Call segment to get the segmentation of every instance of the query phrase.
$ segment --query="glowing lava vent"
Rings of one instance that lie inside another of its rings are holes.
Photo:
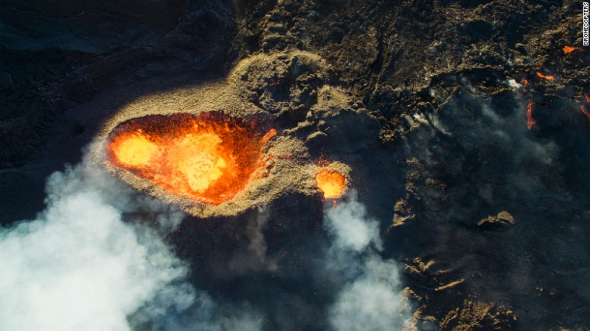
[[[323,193],[325,198],[331,199],[340,197],[344,192],[346,187],[345,182],[345,177],[337,171],[327,170],[320,170],[316,175],[316,182],[318,187]]]
[[[118,125],[109,136],[107,144],[107,152],[112,165],[120,167],[148,180],[170,193],[205,203],[216,205],[231,199],[246,186],[257,167],[263,139],[254,129],[243,121],[218,113],[205,113],[197,116],[189,114],[176,114],[168,116],[153,115],[129,120]]]
[[[574,51],[583,51],[583,49],[578,47],[574,47],[568,46],[567,45],[563,47],[563,50],[564,54],[569,55]]]

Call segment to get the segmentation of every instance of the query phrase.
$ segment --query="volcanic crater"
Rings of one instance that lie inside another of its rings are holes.
[[[231,199],[248,184],[257,169],[261,168],[260,150],[264,142],[277,131],[271,130],[266,137],[256,132],[255,122],[248,124],[240,119],[231,117],[219,112],[208,112],[197,115],[178,113],[167,116],[161,115],[153,115],[132,119],[119,124],[111,133],[107,145],[109,165],[120,167],[161,187],[167,192],[201,202],[216,205]]]
[[[364,112],[351,109],[349,96],[321,79],[301,80],[297,77],[324,77],[326,69],[324,59],[309,52],[288,52],[268,55],[259,55],[239,62],[224,79],[139,97],[121,108],[104,124],[91,149],[90,160],[103,165],[133,187],[169,203],[177,204],[183,210],[197,217],[228,216],[238,215],[250,208],[276,200],[281,197],[299,193],[322,200],[340,198],[351,184],[349,161],[335,154],[325,153],[327,147],[342,146],[351,151],[362,148],[377,135],[375,119]],[[305,107],[294,107],[300,100],[287,93],[269,93],[278,89],[300,95],[304,89],[314,97]],[[355,119],[359,122],[353,128],[342,124]],[[253,93],[261,97],[252,98]],[[253,76],[252,80],[243,78]]]

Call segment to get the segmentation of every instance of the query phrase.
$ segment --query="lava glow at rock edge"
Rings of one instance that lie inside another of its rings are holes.
[[[578,47],[567,46],[567,45],[563,47],[563,50],[564,54],[569,55],[574,51],[578,51],[576,50],[582,51],[582,49]]]
[[[175,195],[187,197],[200,202],[216,205],[231,199],[244,188],[259,165],[260,148],[269,139],[267,135],[264,140],[243,122],[225,115],[214,113],[207,113],[197,116],[186,114],[176,114],[169,116],[155,115],[138,118],[119,124],[110,135],[107,147],[110,159],[114,165],[127,170],[159,186],[166,191]]]
[[[554,80],[555,77],[551,75],[545,75],[540,72],[537,72],[537,76],[543,79],[550,80]]]
[[[531,100],[533,99],[529,99],[529,102],[527,106],[527,128],[530,130],[537,123],[535,119],[533,118],[532,113],[532,107],[534,104],[535,103]]]
[[[345,187],[345,177],[337,171],[327,170],[320,170],[316,175],[316,182],[318,187],[323,193],[325,198],[331,199],[340,197],[344,193]]]

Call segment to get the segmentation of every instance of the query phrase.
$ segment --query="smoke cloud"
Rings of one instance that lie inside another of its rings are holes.
[[[551,138],[540,138],[536,136],[536,128],[528,131],[526,112],[527,101],[518,95],[507,92],[490,100],[486,100],[473,96],[468,86],[459,90],[439,112],[424,115],[430,125],[424,125],[402,139],[407,159],[415,158],[426,168],[420,172],[425,177],[436,178],[453,186],[446,193],[445,202],[440,199],[441,193],[433,193],[433,188],[419,186],[416,190],[422,197],[427,210],[438,213],[438,217],[428,216],[436,221],[459,220],[467,225],[475,222],[494,210],[512,205],[513,210],[519,206],[513,202],[540,210],[553,208],[546,201],[568,201],[573,198],[565,190],[565,182],[559,148]],[[540,107],[534,116],[542,116],[544,110]]]
[[[394,330],[401,329],[407,319],[405,308],[406,303],[401,293],[399,267],[394,260],[381,258],[382,244],[379,231],[379,222],[368,217],[366,209],[357,199],[357,193],[352,191],[343,203],[327,211],[325,218],[325,227],[333,240],[332,244],[329,250],[327,267],[333,274],[332,279],[341,279],[342,287],[340,291],[336,296],[336,301],[329,309],[329,321],[332,327],[337,330]]]
[[[0,228],[0,318],[3,330],[127,330],[138,328],[182,330],[197,325],[202,331],[222,326],[232,329],[253,330],[260,329],[261,317],[246,307],[225,306],[215,303],[206,293],[196,290],[186,279],[189,273],[189,266],[177,257],[163,239],[164,234],[174,229],[182,221],[183,213],[156,200],[138,195],[100,170],[83,165],[52,174],[48,179],[46,209],[33,220],[20,222],[11,228]]]
[[[372,243],[380,250],[382,249],[382,243],[379,234],[379,223],[375,220],[368,219],[365,206],[357,201],[357,192],[352,192],[349,196],[350,200],[335,208],[329,209],[326,215],[326,227],[328,231],[334,239],[334,249],[346,251],[351,250],[360,253],[366,250],[368,246]]]
[[[7,330],[217,330],[262,330],[271,316],[276,324],[286,327],[292,323],[298,323],[294,317],[282,315],[285,311],[268,306],[271,300],[250,304],[242,299],[201,289],[194,281],[200,270],[180,259],[166,240],[179,226],[186,215],[174,207],[139,193],[113,178],[102,169],[84,164],[50,175],[47,186],[46,208],[33,220],[22,221],[9,228],[0,228],[0,319]],[[297,301],[297,293],[278,293],[287,301],[285,307],[295,307],[298,312],[313,306],[319,313],[313,317],[313,323],[324,323],[335,330],[370,330],[401,329],[407,319],[406,302],[401,294],[399,267],[394,260],[382,257],[383,244],[380,234],[380,222],[370,218],[364,205],[358,201],[356,192],[351,191],[337,207],[325,207],[324,228],[328,236],[323,253],[309,249],[308,254],[317,254],[318,265],[310,269],[314,283],[320,280],[326,283],[326,301],[309,302]],[[232,253],[231,259],[219,261],[232,271],[225,281],[231,288],[234,276],[239,285],[241,277],[268,276],[290,264],[268,254],[266,230],[271,215],[262,207],[244,230],[250,244]],[[306,279],[307,274],[288,273],[288,279]]]

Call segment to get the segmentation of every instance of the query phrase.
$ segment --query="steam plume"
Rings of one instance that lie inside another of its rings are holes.
[[[200,325],[204,330],[223,325],[228,327],[240,325],[242,329],[259,329],[260,319],[238,309],[222,307],[214,302],[206,293],[195,290],[186,280],[189,269],[164,242],[161,234],[175,228],[182,219],[183,214],[154,200],[138,196],[99,170],[80,166],[52,174],[47,186],[46,210],[40,213],[35,220],[21,222],[10,228],[0,228],[0,319],[4,330],[131,330],[137,325],[162,329],[188,329],[185,325]],[[157,227],[148,227],[145,220],[133,219],[133,222],[123,222],[124,218],[134,212],[149,213],[149,219],[158,221]],[[179,318],[181,312],[186,316]]]
[[[402,328],[405,320],[403,309],[405,303],[400,291],[399,269],[395,261],[382,258],[379,253],[382,249],[382,244],[379,232],[379,223],[369,218],[365,208],[357,199],[357,194],[353,191],[348,196],[348,201],[342,203],[337,208],[328,210],[325,219],[325,226],[333,241],[329,251],[328,268],[336,275],[342,275],[342,288],[336,297],[336,301],[329,309],[329,321],[332,327],[337,330],[396,330]]]

